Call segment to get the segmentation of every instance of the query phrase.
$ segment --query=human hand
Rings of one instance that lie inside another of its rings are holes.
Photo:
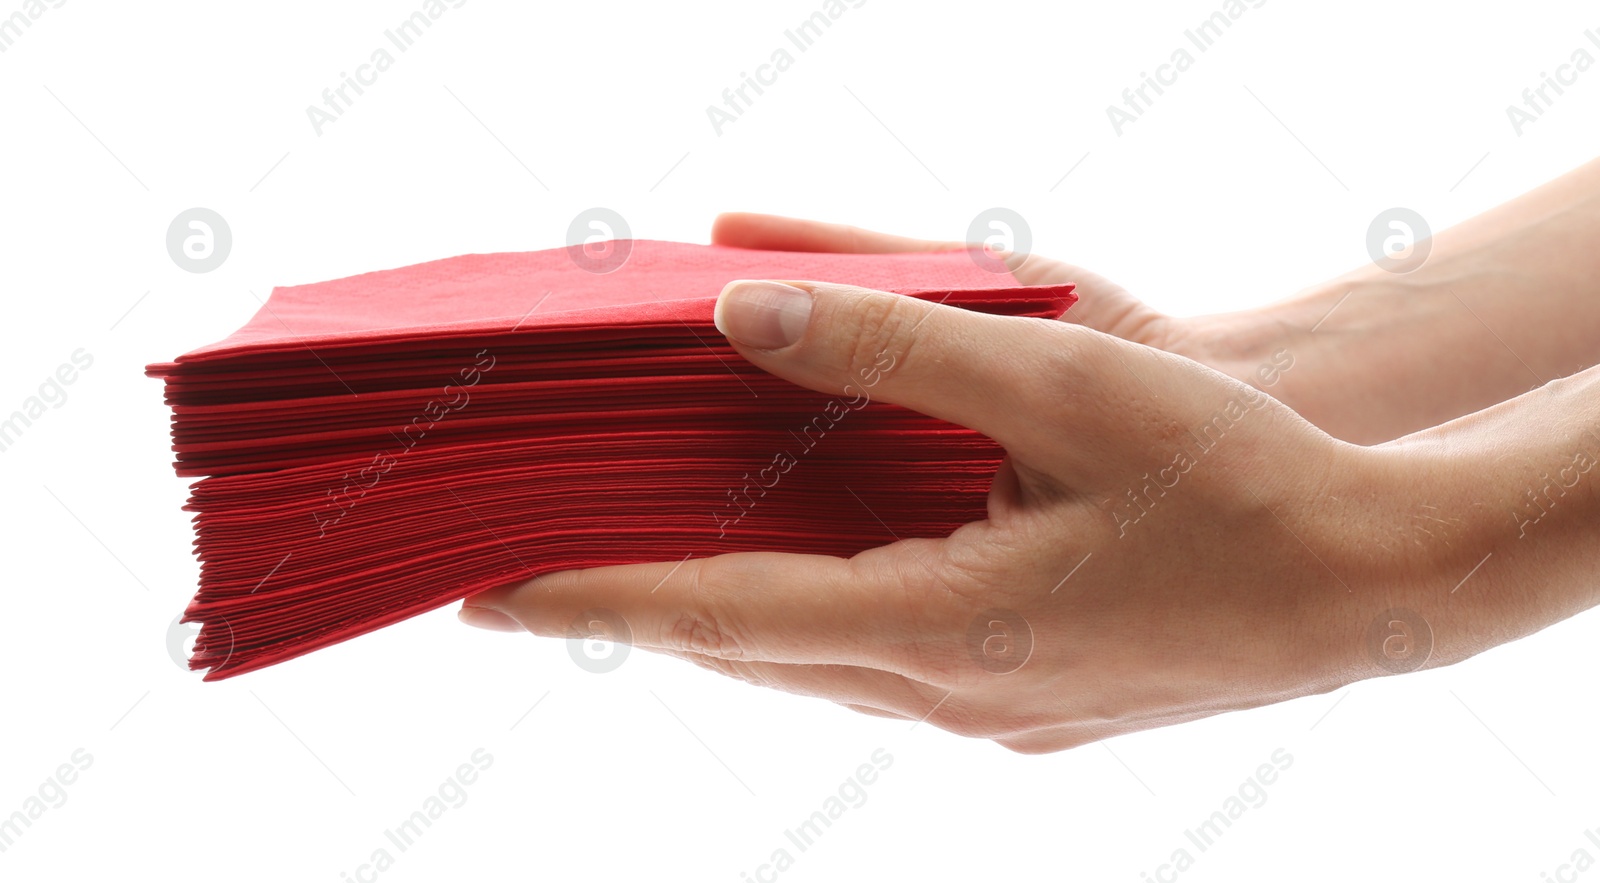
[[[1053,751],[1124,733],[1321,692],[1378,671],[1363,657],[1361,635],[1390,585],[1371,578],[1362,514],[1380,467],[1375,452],[1333,440],[1268,395],[1189,360],[1077,324],[975,313],[890,294],[819,283],[731,283],[718,303],[718,326],[751,363],[798,384],[835,394],[875,373],[874,396],[983,432],[1008,452],[988,498],[988,519],[963,526],[946,539],[907,539],[848,558],[758,552],[551,574],[468,598],[461,617],[472,624],[568,637],[582,612],[602,607],[623,617],[636,646],[675,655],[752,683],[829,699],[864,712],[917,720],[1024,752]]]
[[[1075,283],[1081,300],[1062,319],[1131,342],[1181,355],[1270,393],[1298,411],[1311,413],[1319,426],[1326,423],[1339,433],[1363,434],[1353,423],[1359,420],[1359,407],[1322,408],[1321,402],[1350,382],[1348,362],[1311,357],[1312,367],[1289,376],[1299,354],[1303,361],[1318,342],[1308,330],[1314,328],[1317,310],[1337,302],[1320,295],[1309,296],[1292,311],[1270,308],[1188,318],[1167,315],[1149,306],[1120,285],[1085,268],[1036,254],[1010,253],[1003,257],[1014,278],[1026,285]],[[951,250],[974,247],[968,243],[914,239],[845,225],[751,213],[724,213],[713,224],[712,241],[718,245],[784,251],[856,253],[889,253]],[[1323,377],[1332,369],[1337,378]]]

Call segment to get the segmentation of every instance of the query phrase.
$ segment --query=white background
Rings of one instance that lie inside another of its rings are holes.
[[[851,8],[720,137],[705,114],[821,3],[497,4],[473,0],[450,10],[335,123],[316,135],[305,113],[420,3],[117,4],[73,1],[47,10],[0,57],[0,264],[4,270],[0,411],[11,412],[79,347],[95,362],[0,460],[6,600],[0,623],[0,816],[15,811],[79,747],[94,763],[0,858],[0,880],[117,879],[134,867],[165,877],[340,881],[385,845],[396,861],[378,880],[741,879],[786,846],[796,861],[780,880],[1044,878],[1141,881],[1181,845],[1198,855],[1182,879],[1542,880],[1600,827],[1594,724],[1600,616],[1589,614],[1456,666],[1038,758],[721,679],[684,663],[636,651],[611,675],[580,671],[563,642],[471,631],[448,608],[266,671],[207,685],[168,658],[166,631],[197,583],[183,482],[171,472],[167,408],[142,367],[228,335],[272,288],[464,253],[557,247],[577,212],[599,204],[622,211],[637,237],[705,242],[717,210],[768,210],[935,238],[960,238],[980,209],[1010,206],[1031,222],[1035,251],[1089,265],[1171,312],[1198,313],[1261,304],[1364,261],[1367,223],[1388,206],[1411,206],[1440,230],[1587,161],[1597,142],[1600,72],[1588,72],[1518,137],[1504,109],[1581,46],[1600,16],[1582,2],[1501,5],[1268,2],[1247,12],[1141,119],[1116,136],[1105,113],[1219,3],[867,3]],[[192,205],[220,211],[235,237],[227,263],[203,276],[178,268],[164,247],[168,222]],[[783,838],[880,746],[895,758],[867,798],[802,854]],[[400,854],[383,838],[480,747],[494,763],[412,848]],[[1183,838],[1279,747],[1295,762],[1208,852]]]

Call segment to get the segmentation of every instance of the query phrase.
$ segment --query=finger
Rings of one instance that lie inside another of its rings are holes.
[[[718,216],[713,225],[712,240],[715,244],[744,248],[783,251],[847,253],[890,253],[943,251],[965,249],[969,244],[961,242],[923,240],[872,231],[847,225],[753,213],[725,213]]]
[[[1047,280],[1072,280],[1080,299],[1060,317],[1061,321],[1083,325],[1117,337],[1164,349],[1171,338],[1175,325],[1173,318],[1156,310],[1136,297],[1121,286],[1093,271],[1032,255],[1024,266],[1012,268],[1018,279],[1026,284],[1035,284]]]
[[[908,715],[904,715],[873,707],[846,703],[843,706],[853,711],[871,716],[889,719],[908,720],[913,719]]]
[[[1037,754],[1063,751],[1127,734],[1180,724],[1211,717],[1226,709],[1205,704],[1192,708],[1110,718],[1081,719],[1062,724],[1035,728],[997,739],[998,743],[1012,751],[1028,754]]]
[[[839,224],[754,213],[725,213],[718,216],[713,226],[712,241],[717,244],[743,248],[804,252],[871,253],[931,252],[978,247],[978,243],[916,239]],[[1079,302],[1061,316],[1061,321],[1090,327],[1121,338],[1161,347],[1172,335],[1173,319],[1150,307],[1103,276],[1074,265],[1028,253],[1006,253],[1003,260],[1022,284],[1073,281],[1081,295]]]
[[[468,598],[462,610],[489,609],[510,617],[534,634],[557,637],[589,636],[604,631],[609,638],[649,649],[670,650],[747,661],[857,665],[917,677],[922,630],[934,622],[951,629],[963,628],[971,615],[951,592],[938,588],[931,570],[873,565],[869,562],[895,554],[893,545],[853,559],[778,553],[737,553],[673,563],[612,566],[548,574],[524,583],[497,588]],[[918,607],[908,616],[908,601]]]
[[[945,240],[925,240],[874,231],[847,225],[754,213],[723,213],[713,222],[712,243],[735,247],[781,251],[871,254],[934,252],[980,248],[984,244]],[[1025,253],[1004,252],[998,255],[1020,280],[1023,269],[1032,259]]]
[[[725,659],[680,651],[659,651],[723,675],[760,687],[828,700],[845,706],[875,709],[881,716],[902,717],[923,704],[925,694],[935,692],[933,687],[917,683],[897,674],[856,666],[816,664],[789,664]]]
[[[1000,745],[1013,752],[1033,755],[1060,752],[1096,742],[1115,734],[1110,733],[1098,734],[1079,728],[1058,727],[994,740]]]
[[[874,254],[939,252],[977,247],[982,243],[918,239],[841,224],[764,214],[735,212],[719,214],[713,225],[712,240],[715,244],[744,248],[783,251]],[[1086,325],[1127,339],[1129,335],[1116,332],[1137,322],[1154,322],[1160,315],[1103,276],[1067,263],[1031,254],[1005,253],[1006,264],[1024,284],[1073,281],[1083,295],[1080,302],[1061,316],[1062,321]]]
[[[1109,339],[1082,328],[1048,320],[988,315],[889,293],[816,282],[733,281],[723,291],[716,306],[716,325],[746,359],[765,370],[803,386],[839,396],[841,404],[853,410],[880,399],[985,433],[1023,460],[1051,462],[1072,456],[1072,445],[1063,445],[1060,419],[1080,420],[1072,407],[1090,396],[1105,402],[1126,400],[1134,377],[1112,367]],[[1094,425],[1076,427],[1091,436]]]

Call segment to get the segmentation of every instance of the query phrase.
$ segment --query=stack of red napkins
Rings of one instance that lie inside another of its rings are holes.
[[[863,255],[776,252],[636,240],[620,270],[592,273],[567,250],[467,256],[275,291],[248,324],[225,340],[146,370],[165,381],[179,475],[201,476],[185,509],[195,512],[201,585],[184,618],[202,624],[190,665],[213,681],[268,666],[495,587],[559,570],[760,550],[847,555],[900,538],[941,536],[984,514],[987,489],[1002,452],[978,433],[871,399],[871,390],[810,391],[757,370],[734,351],[712,324],[715,297],[730,279],[759,278],[845,282],[997,314],[1055,318],[1075,301],[1071,285],[1026,287],[969,252]]]

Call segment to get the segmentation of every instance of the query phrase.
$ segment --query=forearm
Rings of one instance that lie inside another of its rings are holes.
[[[1547,381],[1600,364],[1600,203],[1600,161],[1592,162],[1532,192],[1435,235],[1427,261],[1413,272],[1400,276],[1372,264],[1311,288],[1296,298],[1257,311],[1254,348],[1284,347],[1296,356],[1296,370],[1286,373],[1283,387],[1271,391],[1312,421],[1340,438],[1365,444],[1381,442],[1464,415],[1505,400]],[[1242,325],[1235,316],[1216,319]]]
[[[1433,631],[1432,665],[1452,663],[1503,642],[1529,634],[1600,603],[1600,368],[1592,368],[1472,415],[1372,449],[1372,456],[1384,462],[1386,481],[1371,491],[1372,511],[1365,530],[1371,547],[1353,553],[1384,597],[1371,599],[1370,608],[1407,608],[1421,614]]]

